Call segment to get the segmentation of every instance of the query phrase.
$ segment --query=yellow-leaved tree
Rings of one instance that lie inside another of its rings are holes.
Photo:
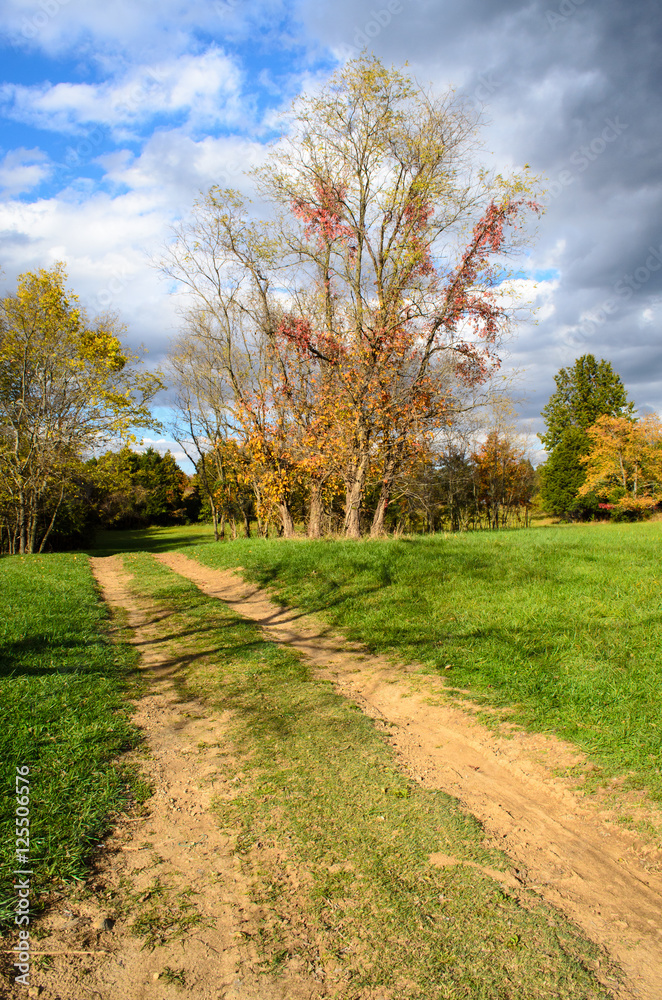
[[[579,491],[579,495],[593,493],[620,511],[631,516],[640,516],[651,511],[662,498],[662,422],[657,414],[650,414],[637,420],[626,417],[601,416],[587,432],[590,443],[590,452],[581,459],[586,468],[586,479]]]
[[[125,351],[118,336],[121,328],[113,316],[89,320],[74,294],[66,288],[65,267],[59,263],[48,269],[19,275],[16,292],[5,295],[0,301],[0,524],[3,548],[13,554],[43,551],[83,454],[103,439],[127,434],[132,426],[156,426],[146,405],[162,385],[158,376],[138,369],[138,358]]]

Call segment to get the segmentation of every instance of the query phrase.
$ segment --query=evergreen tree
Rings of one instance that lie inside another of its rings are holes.
[[[561,369],[555,377],[557,389],[542,412],[548,430],[539,436],[550,456],[541,470],[542,476],[541,494],[544,506],[549,512],[565,518],[585,519],[593,515],[597,509],[597,499],[591,495],[578,497],[578,491],[585,481],[586,471],[579,458],[589,452],[590,442],[586,431],[603,415],[632,418],[634,406],[629,400],[620,377],[613,369],[611,363],[588,354],[577,359],[572,367]]]
[[[586,434],[579,427],[569,426],[563,434],[557,446],[540,469],[541,479],[541,495],[545,509],[551,514],[568,519],[588,519],[598,510],[596,498],[590,495],[578,497],[578,491],[584,483],[586,476],[585,468],[580,459],[588,450]]]
[[[85,464],[92,497],[90,503],[90,520],[105,528],[137,528],[153,525],[167,526],[197,520],[200,507],[199,497],[190,480],[179,468],[170,451],[163,456],[150,446],[144,453],[138,453],[126,448],[116,453],[109,452]]]
[[[185,510],[183,498],[184,477],[175,460],[169,451],[163,456],[152,447],[148,447],[144,453],[131,455],[133,465],[132,478],[137,490],[138,507],[144,521],[149,524],[158,525],[168,525],[185,521]]]
[[[571,368],[562,368],[555,377],[557,389],[541,413],[547,425],[547,433],[538,435],[550,454],[559,444],[567,428],[571,426],[586,431],[601,415],[618,416],[631,416],[634,408],[629,399],[620,377],[613,369],[611,363],[602,359],[598,362],[592,354],[579,357]]]

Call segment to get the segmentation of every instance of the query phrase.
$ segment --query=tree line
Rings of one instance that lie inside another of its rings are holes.
[[[474,113],[452,94],[437,95],[373,58],[352,60],[317,94],[298,97],[267,163],[252,175],[264,212],[234,191],[212,188],[173,233],[159,266],[189,292],[184,325],[163,373],[149,373],[122,343],[123,329],[114,315],[89,318],[67,286],[63,265],[19,276],[17,290],[0,301],[0,544],[5,552],[34,552],[100,526],[133,526],[211,518],[217,539],[227,532],[293,534],[298,524],[314,539],[328,533],[353,538],[395,530],[418,531],[526,524],[538,490],[546,509],[561,517],[643,516],[655,506],[659,479],[659,421],[653,416],[638,419],[612,366],[589,355],[557,374],[557,391],[545,409],[547,461],[538,476],[512,431],[499,420],[480,425],[478,414],[503,409],[498,376],[504,340],[519,312],[506,283],[510,260],[528,245],[528,224],[540,211],[533,179],[524,171],[506,177],[488,172],[476,157]],[[176,420],[171,430],[196,472],[187,478],[170,456],[130,451],[137,429],[158,428],[149,404],[167,384]]]
[[[16,294],[2,299],[2,419],[0,439],[0,552],[17,553],[90,543],[95,529],[185,524],[207,519],[213,523],[216,537],[283,534],[282,497],[287,495],[289,517],[312,536],[342,534],[346,524],[345,483],[339,474],[327,473],[324,496],[315,523],[311,523],[311,483],[306,473],[286,479],[286,493],[273,488],[273,471],[250,436],[232,435],[227,408],[207,409],[180,406],[179,432],[196,470],[185,475],[170,453],[132,450],[128,444],[91,457],[84,452],[128,425],[156,426],[146,403],[163,384],[155,375],[140,373],[136,360],[124,350],[109,320],[89,323],[65,285],[64,269],[58,264],[50,271],[20,277]],[[657,507],[662,481],[662,424],[654,413],[638,419],[621,380],[609,362],[586,355],[556,375],[557,389],[542,413],[548,430],[540,436],[550,456],[536,472],[502,402],[479,419],[476,409],[459,413],[413,454],[391,486],[388,508],[380,510],[384,483],[378,474],[367,475],[361,498],[361,521],[370,526],[378,514],[383,532],[453,531],[528,525],[532,510],[543,510],[568,520],[645,517]],[[183,434],[182,413],[188,416],[188,434]],[[179,383],[180,393],[193,383]]]
[[[453,427],[400,476],[382,521],[384,532],[408,533],[507,527],[528,523],[537,487],[537,478],[524,446],[507,426],[486,427],[481,424],[482,430]],[[229,531],[234,538],[239,531],[248,537],[253,530],[262,536],[284,533],[278,497],[266,496],[263,490],[263,467],[256,464],[250,448],[231,439],[222,439],[214,450],[206,453],[197,461],[194,481],[203,505],[202,515],[213,523],[216,538],[223,538]],[[345,520],[344,493],[342,480],[329,480],[327,496],[315,523],[311,525],[309,485],[303,477],[288,492],[289,511],[293,521],[311,537],[343,535]],[[382,496],[382,483],[368,480],[362,496],[361,519],[367,525],[373,523]]]

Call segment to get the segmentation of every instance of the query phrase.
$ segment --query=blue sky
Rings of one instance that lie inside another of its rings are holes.
[[[662,410],[662,226],[660,6],[651,0],[629,7],[619,0],[376,0],[336,0],[333,5],[307,0],[160,0],[2,0],[0,99],[0,282],[10,290],[18,273],[65,260],[71,285],[92,312],[110,308],[121,313],[131,345],[146,344],[151,364],[160,361],[178,327],[177,300],[149,262],[200,191],[216,183],[251,190],[242,170],[262,160],[266,142],[277,134],[278,115],[300,91],[319,86],[335,68],[366,45],[388,64],[408,66],[418,79],[443,90],[452,85],[483,113],[488,163],[507,170],[528,163],[547,177],[548,209],[519,282],[538,307],[537,322],[523,322],[510,346],[510,365],[522,369],[523,415],[537,431],[540,410],[553,390],[553,373],[587,351],[612,361],[641,410]]]

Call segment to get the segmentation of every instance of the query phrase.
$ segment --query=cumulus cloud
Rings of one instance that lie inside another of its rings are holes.
[[[21,147],[8,152],[0,162],[0,190],[5,197],[12,197],[29,192],[38,187],[51,174],[51,167],[48,156],[41,149],[26,149]]]
[[[241,73],[235,61],[214,47],[199,55],[183,55],[174,60],[135,67],[120,77],[96,84],[63,82],[52,85],[48,83],[30,86],[5,83],[0,88],[0,107],[4,116],[40,129],[62,133],[83,134],[90,123],[100,123],[120,139],[141,129],[148,122],[160,116],[168,118],[184,114],[193,128],[214,128],[220,125],[246,125],[246,108],[240,101]]]
[[[149,351],[149,364],[158,362],[168,347],[169,338],[176,333],[181,321],[179,307],[183,300],[162,280],[151,261],[159,257],[172,224],[190,211],[195,196],[214,185],[250,190],[251,184],[242,172],[264,160],[265,146],[239,137],[206,137],[198,142],[178,131],[155,133],[138,156],[126,150],[100,157],[106,191],[71,186],[50,198],[41,198],[29,203],[10,199],[0,204],[0,233],[4,234],[0,267],[5,273],[7,286],[12,284],[17,274],[64,260],[71,284],[91,313],[116,309],[128,324],[128,338],[133,345],[144,344]]]
[[[283,3],[279,0],[163,0],[157,6],[132,0],[115,0],[111,3],[91,3],[86,0],[9,0],[3,0],[2,36],[15,47],[59,57],[73,53],[102,65],[115,64],[119,58],[131,62],[140,59],[181,54],[190,50],[201,32],[216,40],[240,40],[258,32],[282,29]]]
[[[265,146],[258,142],[235,136],[207,137],[196,141],[181,130],[161,131],[150,138],[137,156],[126,150],[100,157],[99,162],[105,169],[104,182],[136,191],[150,192],[150,197],[169,207],[170,212],[181,213],[188,211],[195,196],[213,185],[237,188],[248,194],[252,186],[245,173],[262,162],[266,153]]]
[[[4,284],[11,288],[18,273],[52,265],[59,260],[65,263],[70,284],[92,314],[116,310],[128,322],[130,343],[145,343],[155,358],[163,351],[168,335],[176,329],[178,319],[157,275],[149,266],[147,253],[158,245],[163,236],[164,218],[147,199],[131,193],[113,200],[103,193],[82,201],[62,198],[42,199],[31,204],[13,201],[0,205],[0,229],[14,234],[14,244],[0,262],[6,277]]]

